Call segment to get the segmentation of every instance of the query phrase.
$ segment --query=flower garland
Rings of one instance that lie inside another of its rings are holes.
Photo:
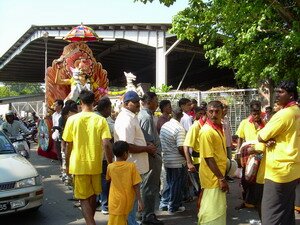
[[[100,93],[105,95],[106,94],[114,96],[122,95],[125,94],[126,90],[126,89],[119,91],[109,91],[107,90],[109,89],[100,87],[97,89]]]

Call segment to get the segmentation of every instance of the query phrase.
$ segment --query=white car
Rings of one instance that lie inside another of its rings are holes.
[[[41,176],[37,172],[36,170],[30,162],[18,153],[16,151],[11,143],[5,135],[0,131],[0,214],[7,214],[30,209],[37,209],[42,205],[43,201],[43,188]]]

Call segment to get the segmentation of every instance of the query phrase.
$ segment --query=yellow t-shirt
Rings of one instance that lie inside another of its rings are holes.
[[[256,129],[254,124],[249,121],[249,118],[245,118],[247,119],[242,120],[236,132],[236,135],[240,138],[244,139],[244,141],[249,142],[247,141],[252,141],[257,140],[257,135],[259,130]]]
[[[266,125],[259,133],[259,136],[265,141],[270,139],[274,139],[276,143],[274,146],[266,149],[266,169],[265,178],[273,181],[279,183],[287,183],[300,178],[300,108],[296,105],[281,110],[276,113]]]
[[[110,215],[128,215],[131,210],[132,210],[135,198],[135,192],[133,186],[141,182],[141,178],[139,172],[138,172],[135,164],[131,162],[123,161],[116,161],[108,165],[106,176],[106,180],[111,180],[109,196],[109,202],[108,206]]]
[[[110,131],[106,119],[100,116],[93,112],[81,112],[76,114],[69,117],[66,123],[62,137],[64,141],[69,142],[73,142],[73,148],[70,156],[69,169],[70,174],[75,174],[79,175],[88,174],[100,174],[102,171],[102,159],[103,155],[102,142],[103,139],[111,139]]]
[[[256,129],[254,124],[249,121],[249,118],[245,118],[247,119],[242,120],[240,124],[236,133],[237,136],[244,139],[244,141],[248,142],[249,141],[256,141],[258,136],[259,129]],[[256,181],[257,183],[262,184],[264,183],[265,165],[265,156],[262,157],[257,174]]]
[[[201,125],[197,119],[189,129],[186,135],[185,140],[183,145],[186,146],[187,146],[193,149],[193,151],[198,152],[199,152],[199,145],[197,137],[198,137],[200,129],[201,129]],[[193,164],[199,164],[200,162],[200,158],[198,157],[192,157],[193,161]]]
[[[210,189],[219,187],[218,179],[210,169],[206,163],[205,158],[213,157],[214,158],[219,169],[221,173],[225,176],[227,158],[226,147],[226,143],[224,135],[219,131],[214,130],[212,127],[207,124],[205,124],[201,129],[199,133],[198,139],[201,159],[199,172],[201,187]]]
[[[194,151],[199,152],[199,144],[197,138],[199,134],[199,132],[201,128],[201,126],[198,120],[196,121],[194,121],[193,125],[190,127],[186,135],[185,140],[183,145],[192,148]]]

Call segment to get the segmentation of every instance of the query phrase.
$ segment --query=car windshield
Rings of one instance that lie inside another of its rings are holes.
[[[15,153],[15,150],[13,146],[6,136],[1,132],[0,133],[0,154],[6,154]]]

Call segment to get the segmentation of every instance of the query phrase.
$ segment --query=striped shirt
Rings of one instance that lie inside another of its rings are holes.
[[[186,160],[185,160],[184,156],[181,155],[178,149],[178,147],[183,146],[183,145],[185,138],[185,130],[181,124],[176,120],[175,119],[171,119],[171,120],[167,122],[161,127],[160,136],[162,147],[162,159],[165,167],[168,168],[181,168],[183,164],[186,164]]]

